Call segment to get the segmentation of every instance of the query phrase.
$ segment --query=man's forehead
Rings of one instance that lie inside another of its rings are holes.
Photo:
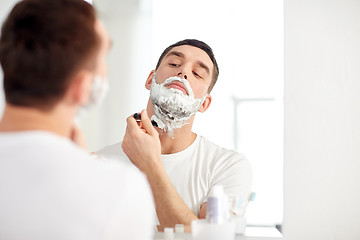
[[[182,46],[177,46],[173,48],[166,54],[165,58],[172,56],[175,56],[183,58],[192,58],[196,61],[199,61],[207,65],[208,65],[208,67],[212,69],[213,65],[213,63],[209,56],[205,51],[200,48],[194,46],[188,45],[180,45]]]

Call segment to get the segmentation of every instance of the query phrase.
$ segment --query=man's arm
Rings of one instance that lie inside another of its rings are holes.
[[[173,227],[177,224],[182,224],[190,226],[192,220],[198,219],[196,215],[186,206],[184,202],[175,189],[167,175],[163,167],[159,167],[158,169],[149,171],[146,174],[154,196],[157,214],[161,227]]]
[[[154,196],[156,208],[156,212],[160,223],[160,230],[164,227],[173,227],[177,224],[184,224],[188,231],[192,220],[199,219],[186,205],[172,184],[166,172],[161,160],[161,146],[158,133],[151,123],[145,110],[141,113],[142,125],[143,129],[139,127],[135,119],[131,115],[127,120],[127,127],[122,146],[123,150],[131,160],[133,164],[146,174],[148,180]],[[204,212],[203,207],[200,212]]]

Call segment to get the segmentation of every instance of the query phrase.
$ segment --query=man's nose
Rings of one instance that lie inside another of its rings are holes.
[[[183,75],[183,78],[186,79],[187,79],[187,76],[182,74],[182,72],[180,72],[176,75],[179,76]]]

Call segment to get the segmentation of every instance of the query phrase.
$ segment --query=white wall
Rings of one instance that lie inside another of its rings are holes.
[[[0,20],[1,26],[6,17],[13,6],[16,2],[17,1],[11,0],[0,0]],[[3,73],[1,67],[0,74],[0,119],[1,117],[4,109],[5,103],[3,88]]]
[[[89,150],[94,151],[99,149],[105,146],[122,140],[125,132],[126,122],[126,118],[132,114],[146,108],[149,93],[145,88],[145,81],[153,67],[151,64],[151,10],[146,3],[142,1],[126,0],[99,0],[93,2],[98,12],[100,18],[103,22],[109,33],[113,44],[108,57],[108,73],[110,88],[110,92],[102,105],[98,108],[93,110],[83,117],[80,123],[81,128],[84,133]]]
[[[354,0],[286,0],[285,5],[285,179],[285,194],[284,225],[285,239],[360,239],[360,54],[360,1]]]

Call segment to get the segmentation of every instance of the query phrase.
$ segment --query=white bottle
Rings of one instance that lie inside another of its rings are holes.
[[[216,185],[211,189],[207,202],[207,207],[206,218],[209,223],[222,224],[227,220],[227,214],[226,201],[227,201],[223,190],[223,186],[221,185]]]
[[[164,230],[164,234],[165,240],[174,240],[174,229],[172,228],[165,228]]]

